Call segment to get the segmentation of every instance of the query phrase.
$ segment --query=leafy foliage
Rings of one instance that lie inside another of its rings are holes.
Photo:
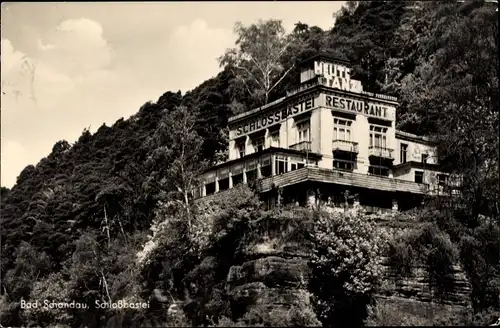
[[[410,315],[406,313],[402,313],[394,304],[389,303],[382,300],[378,300],[376,304],[368,307],[368,316],[365,322],[365,326],[427,326],[425,325],[431,326],[431,320],[424,318]]]
[[[354,322],[352,318],[357,317],[360,321],[364,316],[365,306],[380,282],[382,275],[382,266],[381,259],[385,236],[376,232],[372,223],[366,221],[364,217],[358,216],[320,213],[316,213],[312,233],[314,252],[311,261],[313,272],[312,289],[317,298],[317,311],[324,325],[328,326],[337,323]]]
[[[391,243],[390,246],[389,257],[391,268],[396,271],[396,275],[403,277],[411,277],[415,268],[422,266],[426,268],[430,278],[429,283],[439,297],[446,297],[446,294],[453,292],[453,267],[458,261],[459,254],[447,233],[439,230],[435,225],[429,224],[418,230],[402,236]]]
[[[239,36],[236,42],[237,48],[228,49],[224,55],[219,58],[220,66],[228,66],[234,73],[236,79],[244,85],[251,96],[262,104],[268,104],[270,94],[273,90],[289,72],[291,68],[284,72],[284,68],[281,64],[281,58],[293,40],[287,35],[281,21],[272,19],[267,21],[260,20],[257,24],[253,24],[247,27],[240,22],[235,23],[234,31]]]

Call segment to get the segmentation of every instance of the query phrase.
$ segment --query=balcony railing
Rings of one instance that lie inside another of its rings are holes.
[[[384,158],[393,159],[393,149],[385,148],[374,146],[370,146],[369,149],[369,156],[372,156]]]
[[[299,151],[306,151],[310,152],[311,150],[311,142],[309,141],[304,141],[300,142],[290,146],[290,148]]]
[[[384,191],[399,192],[406,192],[418,194],[426,194],[428,191],[428,185],[408,181],[385,177],[375,176],[365,174],[335,170],[324,169],[318,168],[306,167],[279,175],[266,178],[261,181],[259,191],[264,192],[269,191],[272,187],[272,185],[284,187],[290,185],[296,184],[305,181],[314,181],[337,184],[361,188],[365,188]]]
[[[333,151],[339,150],[349,152],[355,153],[359,153],[359,148],[358,143],[350,141],[340,140],[333,140],[332,145]]]

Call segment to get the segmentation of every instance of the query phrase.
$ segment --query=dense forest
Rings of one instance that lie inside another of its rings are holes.
[[[135,115],[100,127],[93,135],[86,129],[73,145],[61,139],[37,165],[24,168],[12,189],[1,188],[1,274],[0,323],[4,326],[114,327],[124,326],[331,325],[338,323],[353,325],[419,324],[409,318],[384,318],[392,311],[378,307],[370,297],[380,284],[374,245],[385,245],[395,266],[404,269],[419,262],[430,267],[437,281],[445,278],[452,261],[461,263],[472,286],[472,307],[459,315],[442,319],[439,324],[492,324],[500,315],[499,143],[498,98],[498,11],[486,1],[348,1],[335,15],[335,24],[328,31],[299,22],[291,33],[286,33],[279,20],[260,21],[250,26],[235,25],[238,40],[233,48],[220,56],[221,72],[187,93],[166,91],[157,101],[144,104]],[[189,191],[204,168],[226,159],[229,117],[285,96],[299,81],[298,63],[320,52],[348,60],[353,64],[355,77],[363,82],[365,90],[397,96],[400,102],[397,114],[398,129],[430,137],[437,143],[443,169],[463,176],[461,195],[449,201],[426,203],[426,207],[411,215],[427,225],[419,231],[395,238],[377,236],[362,218],[327,220],[319,210],[304,211],[300,240],[313,243],[311,294],[313,313],[297,306],[286,316],[270,313],[242,313],[229,299],[225,285],[230,266],[242,256],[240,250],[255,223],[272,220],[285,210],[264,211],[252,189],[240,187],[232,197],[205,209],[192,200]],[[145,302],[150,306],[137,309],[74,308],[68,309],[20,308],[23,301],[95,303],[95,300]],[[330,252],[332,245],[346,243],[347,238],[365,261],[353,260],[350,252]],[[274,68],[261,74],[249,56]],[[339,303],[360,305],[343,308]],[[311,228],[308,218],[317,222]]]

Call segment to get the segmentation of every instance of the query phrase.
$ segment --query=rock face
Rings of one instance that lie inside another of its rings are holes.
[[[287,315],[293,306],[299,306],[312,311],[308,289],[310,271],[308,264],[311,247],[291,238],[295,232],[290,220],[283,220],[278,224],[268,225],[263,229],[256,228],[253,232],[253,237],[242,241],[242,250],[238,257],[240,261],[231,267],[227,279],[227,284],[231,297],[233,308],[233,314],[237,317],[243,317],[245,313],[253,311],[268,313],[273,310]],[[470,306],[470,285],[463,271],[459,266],[455,266],[453,274],[453,290],[449,291],[444,299],[436,296],[435,288],[430,288],[429,275],[423,267],[415,269],[411,278],[403,278],[395,275],[386,264],[386,277],[378,297],[394,304],[403,312],[428,318],[463,309]],[[414,229],[418,227],[418,223],[405,220],[398,220],[397,215],[391,214],[377,220],[381,233],[396,234],[401,231]]]
[[[386,277],[378,297],[383,298],[387,301],[394,304],[403,312],[428,318],[462,310],[471,306],[471,285],[464,271],[459,265],[455,265],[451,275],[450,284],[452,287],[444,296],[439,296],[435,285],[431,286],[429,274],[425,267],[418,267],[414,269],[410,277],[402,277],[395,274],[388,264],[386,264]],[[397,214],[383,216],[379,216],[377,222],[381,232],[387,233],[391,235],[397,235],[404,232],[418,228],[421,224],[410,219],[401,216]],[[387,259],[385,259],[384,263],[387,263]]]
[[[308,255],[308,248],[290,240],[284,241],[293,229],[282,228],[275,230],[269,229],[245,241],[241,256],[242,260],[241,264],[232,266],[229,272],[227,280],[233,306],[233,315],[240,317],[249,312],[269,313],[270,311],[281,312],[286,318],[293,306],[313,313],[307,288],[309,278]],[[312,321],[317,320],[313,317]]]
[[[388,267],[387,271],[387,281],[391,282],[391,287],[388,294],[397,297],[401,297],[416,300],[422,302],[434,302],[438,301],[442,304],[456,306],[470,306],[470,285],[462,269],[458,266],[454,266],[453,276],[451,284],[454,287],[447,293],[442,298],[437,295],[435,287],[431,288],[430,279],[426,270],[422,267],[415,269],[411,278],[403,278],[393,275]]]

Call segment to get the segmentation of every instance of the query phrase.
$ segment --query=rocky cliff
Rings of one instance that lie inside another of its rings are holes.
[[[230,291],[231,299],[238,311],[232,314],[239,318],[246,313],[260,313],[281,312],[280,318],[298,315],[298,310],[308,317],[294,318],[295,322],[300,321],[307,325],[315,325],[319,324],[312,309],[308,290],[309,274],[308,260],[310,247],[299,242],[296,237],[298,232],[295,228],[293,219],[282,218],[276,219],[270,218],[254,223],[251,231],[242,242],[242,250],[238,256],[242,262],[231,267],[227,280]]]
[[[313,314],[308,288],[310,272],[308,263],[312,245],[304,244],[304,239],[297,223],[301,218],[300,210],[298,214],[282,212],[281,217],[267,218],[254,223],[240,243],[240,250],[236,257],[238,259],[230,269],[227,279],[227,288],[231,297],[233,315],[240,318],[251,312],[258,313],[280,312],[284,316],[289,316],[293,309],[299,308]],[[376,297],[395,304],[401,311],[427,318],[438,316],[470,306],[470,285],[463,271],[458,265],[454,266],[452,289],[443,297],[437,296],[436,289],[430,282],[428,273],[424,267],[415,268],[411,276],[404,278],[396,274],[385,260],[385,279]],[[396,213],[390,213],[365,215],[368,219],[376,221],[381,233],[395,236],[419,227],[420,223],[411,219],[411,216]],[[355,208],[349,211],[364,213],[362,208]],[[315,317],[308,322],[317,322]]]

